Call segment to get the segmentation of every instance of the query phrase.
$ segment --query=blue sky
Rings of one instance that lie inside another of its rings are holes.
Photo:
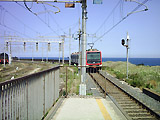
[[[97,39],[101,36],[119,21],[134,9],[138,4],[131,2],[126,2],[122,0],[103,0],[103,4],[92,4],[93,0],[88,0],[87,3],[88,18],[87,21],[87,33],[90,37],[86,38],[88,43],[96,41],[94,47],[102,51],[103,57],[126,57],[126,48],[121,45],[121,39],[126,37],[127,31],[131,39],[130,42],[129,57],[137,57],[141,58],[146,57],[153,58],[160,58],[160,41],[159,37],[160,33],[160,0],[150,0],[145,4],[149,10],[144,12],[140,12],[132,14],[118,25],[112,30],[107,34],[102,37],[103,38]],[[39,14],[38,17],[33,14],[26,9],[23,2],[0,2],[0,36],[8,35],[16,35],[22,38],[35,38],[40,35],[45,36],[59,36],[64,35],[68,36],[69,32],[69,28],[71,28],[71,31],[75,38],[79,27],[78,20],[81,19],[81,4],[76,4],[74,8],[65,8],[65,3],[49,3],[59,8],[61,12],[56,14],[52,12],[48,13]],[[58,57],[59,54],[58,49],[58,43],[51,44],[51,51],[47,51],[47,43],[39,43],[39,48],[38,53],[35,48],[35,44],[31,43],[27,43],[26,47],[26,51],[24,51],[22,43],[12,43],[12,56],[26,56],[30,57],[33,56],[38,57],[42,56]],[[31,3],[26,2],[27,6],[32,8],[30,9],[35,13],[40,13],[46,10],[56,11],[59,9],[46,5],[40,4],[29,2]],[[78,51],[78,41],[71,39],[71,52],[75,52]],[[69,40],[67,37],[65,40],[65,56],[68,57],[69,55]],[[4,52],[4,38],[0,37],[0,52]],[[107,17],[111,12],[118,2],[119,3],[115,10],[114,10],[108,20],[106,20]],[[142,10],[146,7],[142,6],[138,10]],[[92,39],[93,34],[97,36]],[[136,0],[142,2],[145,0]]]

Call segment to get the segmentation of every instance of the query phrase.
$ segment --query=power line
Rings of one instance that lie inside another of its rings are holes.
[[[66,34],[66,33],[60,26],[50,13],[49,14],[54,21],[60,29],[61,30]]]
[[[0,5],[1,8],[10,15],[14,18],[25,26],[29,28],[31,30],[37,33],[39,32],[35,30],[29,26],[28,26],[15,16],[8,11],[3,7]]]
[[[117,8],[121,1],[122,0],[119,0],[119,1],[116,5],[112,10],[110,13],[101,25],[97,30],[95,33],[97,33],[107,21],[111,16],[116,8]]]
[[[25,6],[29,11],[35,15],[45,24],[47,24],[45,25],[53,31],[53,32],[59,36],[59,34],[54,31],[48,24],[35,13],[32,11],[31,11],[30,7],[29,9],[25,1],[24,2]],[[42,1],[42,3],[43,3],[43,2]]]
[[[2,25],[0,22],[0,25],[6,28],[16,32],[24,36],[31,38],[31,37],[20,32],[12,28],[5,25]]]
[[[54,18],[50,13],[49,11],[48,13],[56,24],[60,29],[61,30],[64,32],[65,35],[66,33],[60,26]],[[48,11],[44,4],[42,3],[44,7],[45,10]]]
[[[74,30],[78,24],[78,22],[75,23],[67,26],[65,28],[62,28],[64,32],[64,29],[67,29],[68,31],[68,28],[72,28],[70,29]],[[43,34],[43,36],[45,36],[53,33],[51,32],[49,33]],[[78,31],[76,31],[72,34],[74,34]],[[65,34],[68,34],[66,31]],[[59,29],[56,30],[59,31]]]
[[[109,29],[102,35],[96,40],[95,39],[94,43],[101,39],[101,38],[107,34],[114,28],[118,25],[124,20],[137,10],[139,8],[149,0],[145,0],[140,4],[128,14],[124,17],[118,22]],[[145,10],[141,10],[144,11],[149,10],[147,9],[143,9]]]
[[[59,34],[54,30],[42,19],[35,13],[31,11],[28,7],[27,8],[23,6],[17,2],[16,3],[25,9],[27,9],[28,11],[28,8],[30,12],[33,14],[42,22],[51,30],[57,35],[59,36]]]

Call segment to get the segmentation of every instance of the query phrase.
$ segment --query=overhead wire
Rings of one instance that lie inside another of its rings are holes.
[[[120,7],[120,18],[123,18],[123,12],[124,2],[125,1],[121,0]]]
[[[61,30],[64,32],[65,35],[66,33],[57,22],[54,18],[50,12],[46,12],[50,15],[48,16],[52,16],[51,17],[56,24],[60,29]],[[42,3],[45,9],[46,10],[47,10],[46,6]],[[59,11],[60,11],[60,10],[59,9]]]
[[[49,12],[53,12],[55,14],[60,12],[60,9],[58,7],[48,3],[43,1],[40,2],[39,0],[37,3],[40,3],[48,5],[57,9],[59,10],[55,12],[51,10],[42,12],[39,13]],[[38,12],[37,15],[39,14]]]
[[[96,33],[103,27],[101,26],[105,26],[104,25],[108,20],[114,12],[116,8],[117,8],[121,1],[122,0],[119,0],[115,7],[114,7],[110,13],[106,18],[99,28],[97,29],[95,33]]]
[[[0,5],[1,8],[15,19],[28,28],[36,33],[40,33],[29,26],[24,23],[19,19],[11,13],[6,9]]]
[[[67,31],[70,27],[72,30],[72,32],[76,27],[77,25],[78,27],[78,22],[75,23],[71,25],[69,25],[64,28],[62,28],[64,32],[64,29],[67,29]],[[48,35],[53,33],[51,32],[49,33],[47,33],[42,36]],[[66,31],[65,34],[68,34]],[[75,34],[73,32],[71,33]],[[77,32],[76,30],[75,32]],[[58,30],[57,29],[57,31],[58,31]]]
[[[29,10],[32,14],[33,14],[42,22],[52,31],[57,35],[59,36],[59,35],[56,31],[51,28],[51,26],[50,26],[41,18],[35,13],[31,11],[28,7],[27,5],[27,8],[25,4],[25,7],[20,4],[17,2],[16,3],[25,9]]]
[[[2,16],[0,17],[0,25],[1,23],[4,24],[4,18],[5,18],[5,14],[6,12],[3,10],[3,8],[0,7],[1,10],[1,14],[0,15]],[[4,11],[4,14],[3,14],[3,11]],[[3,23],[2,23],[3,22]]]
[[[12,28],[5,25],[0,24],[2,26],[13,31],[18,33],[22,35],[27,37],[31,38],[33,38],[29,36],[16,30]]]
[[[118,25],[128,17],[133,13],[136,13],[134,12],[148,1],[149,0],[145,0],[135,8],[128,14],[124,17],[118,22],[105,32],[104,33],[104,34],[99,37],[98,38],[98,39],[94,41],[94,43],[101,39],[101,38],[107,34]],[[149,10],[147,9],[143,9],[145,10],[141,10],[144,11]]]

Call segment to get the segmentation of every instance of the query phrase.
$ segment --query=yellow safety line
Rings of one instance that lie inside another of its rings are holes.
[[[100,109],[100,110],[102,113],[105,120],[112,120],[112,119],[106,109],[101,100],[102,99],[96,99],[96,101]]]

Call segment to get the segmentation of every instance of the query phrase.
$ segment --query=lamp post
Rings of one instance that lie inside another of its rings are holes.
[[[127,62],[127,68],[126,72],[127,76],[126,78],[128,79],[128,56],[129,44],[128,44],[130,39],[129,36],[128,31],[127,34],[126,44],[125,45],[125,41],[126,40],[122,39],[122,42],[121,42],[123,46],[127,47],[126,48],[127,53],[126,51]]]

